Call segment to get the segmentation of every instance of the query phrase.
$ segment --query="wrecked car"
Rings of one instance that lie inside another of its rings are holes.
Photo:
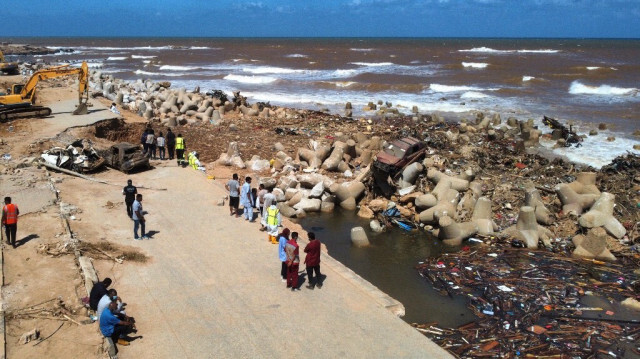
[[[427,150],[427,146],[426,142],[417,139],[413,137],[407,137],[393,141],[386,146],[377,154],[377,158],[373,165],[375,169],[387,173],[393,177],[396,174],[400,172],[403,168],[412,163],[423,158]]]
[[[150,168],[149,158],[144,155],[140,147],[140,146],[124,142],[113,145],[107,150],[101,152],[106,161],[106,165],[123,172],[128,173],[135,169],[146,169]]]
[[[61,147],[54,147],[43,152],[41,156],[42,161],[54,166],[65,169],[74,171],[80,173],[84,173],[94,171],[98,169],[104,165],[104,159],[94,150],[89,141],[82,140],[78,140],[65,148]]]

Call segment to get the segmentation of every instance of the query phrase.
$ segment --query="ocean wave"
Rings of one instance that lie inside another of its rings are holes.
[[[523,76],[522,79],[523,82],[527,82],[532,80],[536,78],[532,76]]]
[[[360,52],[370,52],[376,50],[372,48],[350,48],[351,51]]]
[[[585,85],[577,81],[573,81],[569,89],[569,94],[586,94],[590,95],[613,96],[619,96],[632,95],[636,96],[639,90],[636,88],[624,88],[616,87],[608,85],[594,86]]]
[[[158,56],[154,55],[147,55],[149,56],[143,55],[131,55],[132,59],[146,59],[155,58]]]
[[[185,74],[179,73],[173,73],[165,72],[161,73],[144,71],[139,69],[134,72],[134,73],[139,75],[152,76],[158,76],[175,77],[179,77],[184,75]]]
[[[602,67],[596,66],[587,66],[586,69],[590,71],[597,70],[601,68]]]
[[[474,99],[485,98],[490,97],[490,96],[480,92],[472,91],[467,91],[460,96],[461,99]]]
[[[189,49],[194,50],[210,49],[209,47],[201,46],[192,46],[190,47],[189,48]]]
[[[338,81],[332,83],[337,87],[338,87],[342,88],[351,86],[355,84],[356,84],[356,82],[350,81]]]
[[[247,72],[255,74],[284,74],[301,73],[305,71],[305,70],[286,68],[266,66],[261,66],[257,67],[247,67],[242,69],[243,72]]]
[[[107,61],[122,61],[127,59],[127,57],[121,57],[111,56],[107,58]]]
[[[274,77],[264,76],[249,76],[235,75],[231,74],[224,77],[225,80],[233,81],[242,83],[253,84],[266,84],[274,82],[278,80],[278,79]]]
[[[100,62],[87,62],[87,66],[90,68],[102,68],[104,65],[104,63]],[[76,63],[70,64],[66,64],[69,65],[72,67],[81,67],[82,63],[80,62]]]
[[[200,67],[188,66],[184,66],[168,65],[164,65],[159,68],[161,70],[186,71],[189,71],[198,69]]]
[[[356,75],[360,72],[359,71],[352,69],[339,69],[332,72],[333,77],[351,77]]]
[[[462,62],[463,67],[480,68],[486,68],[488,65],[488,63],[484,63],[466,62]]]
[[[351,62],[349,63],[354,65],[361,66],[376,67],[387,66],[393,66],[394,64],[395,63],[387,62],[376,63],[360,62]]]
[[[80,46],[76,48],[87,50],[107,51],[124,50],[163,50],[172,49],[175,47],[173,46],[162,46],[154,47],[150,46],[132,47],[94,47],[84,46]]]
[[[549,49],[529,49],[507,50],[501,50],[485,47],[477,47],[479,48],[465,49],[458,50],[458,52],[468,52],[491,53],[557,53],[561,50]]]
[[[495,88],[482,88],[470,86],[454,86],[438,84],[430,84],[429,87],[432,91],[437,92],[441,92],[446,93],[450,92],[477,91],[496,91],[500,89]]]
[[[285,57],[290,58],[306,58],[309,56],[302,54],[288,54],[290,55],[286,55]]]

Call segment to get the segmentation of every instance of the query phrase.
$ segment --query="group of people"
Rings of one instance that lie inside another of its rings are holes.
[[[146,127],[140,139],[143,149],[143,153],[150,158],[163,160],[167,159],[172,160],[174,159],[174,153],[179,165],[185,163],[184,153],[186,146],[184,139],[181,134],[176,135],[173,133],[171,128],[169,128],[165,137],[161,131],[156,137],[155,132],[151,127]],[[169,156],[165,157],[165,152]]]
[[[96,316],[99,323],[100,330],[103,336],[111,338],[113,342],[122,345],[129,345],[129,341],[126,340],[126,335],[136,331],[135,322],[134,318],[127,316],[125,312],[125,308],[126,304],[122,300],[115,289],[109,287],[112,283],[111,278],[105,278],[103,281],[95,283],[90,291],[89,300],[89,307],[96,312]]]
[[[284,283],[293,291],[299,291],[299,267],[300,263],[298,239],[299,235],[298,232],[290,232],[289,228],[284,228],[278,237],[278,256],[281,263],[281,270],[280,274]],[[315,287],[322,288],[322,276],[320,270],[320,261],[321,243],[315,236],[315,232],[308,232],[308,243],[304,249],[306,255],[304,260],[308,282],[307,288],[313,290]]]
[[[125,197],[125,201],[127,214],[134,222],[134,239],[136,240],[149,239],[145,231],[145,217],[146,211],[143,210],[142,204],[143,196],[137,192],[137,187],[133,185],[132,180],[128,179],[127,186],[123,187],[122,193]],[[139,237],[138,230],[140,227],[141,233]]]
[[[260,184],[257,189],[251,187],[252,177],[246,177],[244,183],[240,185],[238,173],[234,173],[229,181],[225,185],[226,190],[229,191],[229,210],[231,216],[240,217],[239,205],[244,206],[242,215],[245,220],[254,222],[254,208],[262,218],[260,231],[267,231],[269,241],[274,244],[278,244],[278,253],[281,264],[281,274],[283,282],[287,282],[287,287],[295,291],[300,290],[298,284],[299,256],[298,233],[285,228],[280,234],[277,229],[281,226],[282,218],[276,202],[276,198],[271,189],[266,189],[264,185]],[[308,289],[322,288],[320,269],[320,255],[321,245],[313,232],[308,232],[309,242],[303,251],[307,254],[305,258],[307,277],[309,281]]]

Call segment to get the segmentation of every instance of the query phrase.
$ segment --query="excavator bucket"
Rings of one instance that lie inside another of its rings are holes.
[[[88,110],[87,103],[85,102],[81,102],[73,112],[73,115],[81,115],[88,114]]]

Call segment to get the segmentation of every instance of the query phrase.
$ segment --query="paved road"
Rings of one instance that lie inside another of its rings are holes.
[[[144,207],[148,212],[148,230],[157,232],[149,241],[134,241],[131,236],[121,241],[141,248],[153,258],[147,265],[128,265],[114,285],[129,304],[128,312],[136,317],[142,338],[121,349],[121,358],[276,358],[295,357],[332,358],[442,358],[451,356],[394,315],[352,281],[346,279],[328,265],[322,267],[327,278],[322,289],[291,292],[279,278],[280,263],[278,259],[276,246],[267,242],[264,233],[258,231],[257,224],[230,217],[227,208],[214,205],[224,194],[224,190],[200,173],[165,163],[162,167],[134,175],[134,182],[170,189],[166,191],[145,191]],[[125,182],[125,177],[110,171],[105,177],[111,181]],[[125,226],[131,225],[123,210],[117,210]]]

